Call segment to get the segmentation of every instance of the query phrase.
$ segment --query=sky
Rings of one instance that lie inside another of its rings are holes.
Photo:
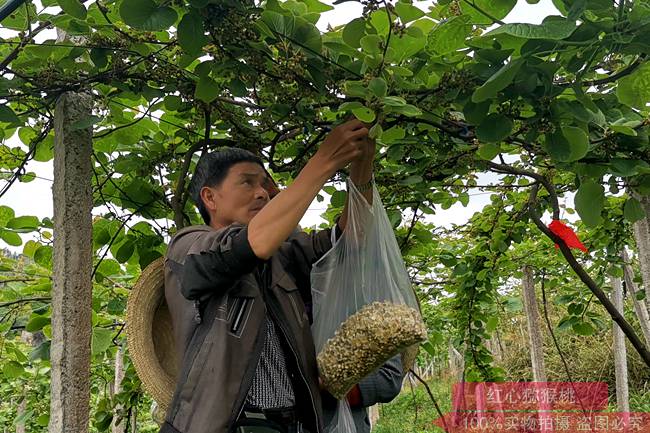
[[[37,178],[29,183],[16,182],[0,200],[0,204],[12,207],[15,211],[17,216],[32,215],[42,218],[47,217],[52,217],[52,182],[53,176],[52,161],[45,163],[32,161],[26,166],[27,171],[36,173]],[[427,216],[426,221],[430,222],[437,226],[450,227],[454,224],[463,224],[476,212],[480,211],[489,201],[489,193],[477,191],[471,191],[469,205],[465,207],[458,203],[446,210],[438,209],[435,215]],[[506,22],[522,22],[538,24],[547,16],[560,14],[550,0],[542,0],[535,4],[529,4],[524,0],[519,0],[516,6],[504,20]],[[317,27],[324,32],[328,25],[335,26],[344,24],[361,15],[363,6],[354,0],[335,6],[334,10],[323,13]],[[313,227],[325,221],[319,215],[327,208],[327,200],[322,202],[314,201],[301,221],[301,227]],[[480,174],[478,184],[494,183],[497,178],[494,174]],[[429,1],[415,1],[412,3],[426,12],[433,2]],[[7,141],[10,146],[22,145],[16,135]],[[101,214],[105,209],[96,208],[92,211],[95,216]],[[44,39],[57,37],[54,33],[41,35]],[[22,247],[9,247],[12,251],[22,251]],[[0,239],[0,249],[8,246]],[[23,240],[29,240],[31,235],[23,235]],[[323,0],[324,3],[332,4],[334,0]],[[7,31],[0,30],[0,35]]]

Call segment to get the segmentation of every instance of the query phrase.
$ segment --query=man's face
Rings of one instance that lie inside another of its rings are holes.
[[[266,172],[259,164],[251,162],[240,162],[231,166],[226,177],[220,185],[215,187],[205,187],[200,191],[206,208],[211,215],[211,226],[217,228],[227,226],[234,222],[246,224],[269,202],[268,181]]]

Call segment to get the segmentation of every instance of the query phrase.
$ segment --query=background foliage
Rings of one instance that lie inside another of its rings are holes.
[[[522,265],[531,265],[552,309],[553,328],[565,342],[604,337],[612,320],[534,221],[536,213],[577,213],[576,229],[591,252],[578,258],[597,286],[607,289],[609,277],[622,275],[619,253],[624,246],[634,247],[629,224],[646,216],[639,199],[650,193],[648,121],[650,1],[553,0],[561,15],[548,17],[539,25],[502,23],[517,0],[440,0],[425,12],[408,1],[363,0],[364,14],[321,34],[315,25],[321,13],[333,8],[317,0],[92,0],[48,0],[23,5],[1,23],[0,76],[0,198],[17,182],[30,182],[37,174],[26,170],[30,160],[46,162],[53,158],[53,110],[58,96],[67,91],[91,92],[95,103],[92,115],[74,126],[93,129],[93,193],[96,216],[93,225],[93,428],[101,432],[109,426],[118,402],[126,413],[141,409],[141,421],[149,427],[148,403],[127,357],[124,390],[112,394],[109,386],[118,345],[124,346],[124,306],[129,290],[142,268],[164,253],[169,237],[180,227],[201,222],[187,194],[187,178],[201,154],[221,146],[240,146],[262,156],[279,185],[288,185],[330,129],[348,114],[375,125],[370,132],[379,142],[375,175],[427,319],[431,338],[420,358],[445,361],[449,343],[465,354],[465,380],[527,379],[517,361],[497,360],[486,344],[499,333],[506,353],[521,353],[512,328],[522,321],[519,281]],[[52,223],[0,205],[0,239],[24,253],[0,258],[0,367],[3,373],[0,392],[15,398],[0,402],[0,420],[14,423],[19,399],[29,399],[22,419],[33,432],[47,426],[52,252]],[[447,230],[427,223],[426,217],[460,202],[466,207],[474,190],[491,192],[491,203],[467,223]],[[346,200],[336,181],[323,189],[332,198],[323,216],[331,222]],[[576,353],[578,365],[598,355],[587,349]],[[648,374],[638,374],[635,387],[647,385]],[[488,185],[479,183],[485,172],[494,172]],[[66,34],[54,39],[51,28]],[[23,245],[23,233],[35,235]]]

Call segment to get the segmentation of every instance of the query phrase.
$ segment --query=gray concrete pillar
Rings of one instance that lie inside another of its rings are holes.
[[[54,235],[51,366],[51,397],[49,433],[88,433],[89,418],[91,336],[92,268],[91,242],[92,236],[91,219],[92,201],[91,178],[92,128],[75,129],[75,123],[91,115],[92,95],[76,93],[65,93],[56,101],[55,116],[54,180],[53,186]]]

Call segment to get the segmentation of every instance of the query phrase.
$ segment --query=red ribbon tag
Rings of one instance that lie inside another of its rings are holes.
[[[553,220],[548,226],[552,233],[562,239],[569,248],[579,249],[585,252],[588,252],[587,248],[582,244],[573,230],[559,220]],[[556,244],[556,248],[560,247]]]

